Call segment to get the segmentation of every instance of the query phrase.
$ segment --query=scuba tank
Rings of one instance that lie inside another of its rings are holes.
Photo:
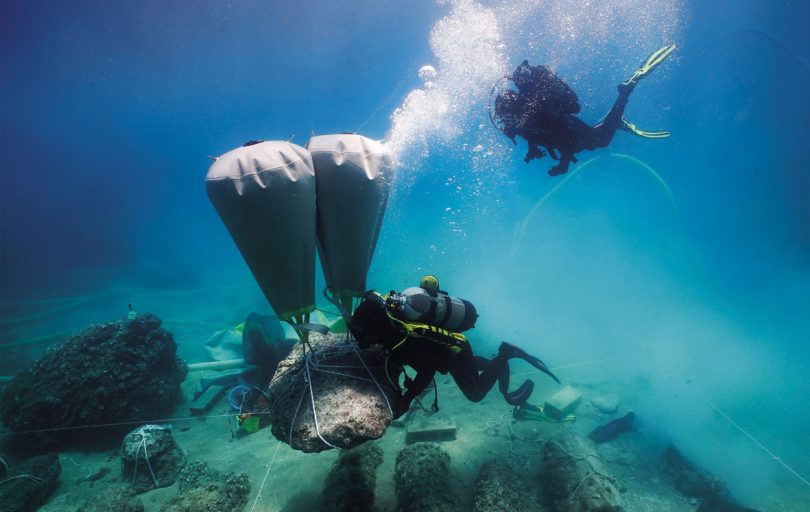
[[[455,332],[462,332],[473,328],[478,316],[474,305],[467,300],[452,296],[434,287],[410,287],[399,293],[391,291],[388,296],[386,302],[389,310],[394,317],[406,322],[418,322],[431,325]]]

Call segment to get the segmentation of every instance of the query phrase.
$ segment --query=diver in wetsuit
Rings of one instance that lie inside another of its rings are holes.
[[[354,313],[350,325],[350,330],[360,346],[381,345],[388,354],[388,358],[400,367],[408,365],[418,372],[412,381],[406,380],[406,392],[393,404],[394,418],[398,418],[408,410],[412,401],[422,393],[433,380],[436,372],[444,374],[450,373],[466,398],[474,402],[482,400],[498,380],[500,390],[508,403],[512,405],[523,405],[533,392],[534,383],[528,378],[516,391],[509,392],[509,359],[516,358],[522,359],[560,382],[541,360],[506,342],[502,342],[497,355],[490,360],[474,354],[465,335],[432,324],[410,321],[396,302],[402,300],[402,294],[390,293],[385,297],[375,292],[368,292]],[[450,309],[440,310],[452,301],[463,302],[436,289],[434,293],[437,300],[427,306],[432,311],[424,310],[426,315],[433,315],[436,324],[451,322],[454,314]],[[468,321],[462,330],[472,326]],[[404,294],[415,289],[405,289]],[[440,311],[436,316],[437,304]]]
[[[501,125],[497,127],[515,143],[515,135],[524,138],[528,144],[528,151],[524,159],[527,163],[536,158],[541,158],[547,154],[560,162],[549,170],[551,177],[566,173],[570,163],[577,161],[575,154],[582,151],[605,147],[610,143],[616,130],[621,129],[645,138],[664,138],[670,136],[669,132],[649,132],[641,130],[623,117],[630,95],[637,83],[675,50],[675,45],[671,44],[661,48],[648,57],[633,75],[618,86],[618,97],[609,112],[601,122],[593,126],[589,125],[576,116],[580,109],[577,96],[565,82],[543,65],[532,66],[526,60],[507,78],[514,83],[519,91],[509,90],[501,92],[495,100],[492,115]]]

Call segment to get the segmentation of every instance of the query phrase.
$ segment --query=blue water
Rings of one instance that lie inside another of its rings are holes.
[[[786,1],[715,1],[493,2],[454,1],[236,2],[79,2],[6,0],[0,6],[0,294],[8,315],[20,301],[98,294],[112,288],[204,289],[251,282],[241,257],[207,199],[203,181],[210,159],[252,139],[307,141],[310,135],[352,131],[395,142],[402,162],[369,276],[369,286],[385,290],[412,285],[423,272],[437,273],[445,288],[476,303],[482,315],[475,335],[485,354],[503,338],[518,341],[559,365],[606,359],[593,372],[622,379],[642,378],[649,390],[643,413],[660,436],[672,438],[751,503],[768,492],[810,499],[810,454],[805,441],[810,428],[810,339],[810,127],[810,38],[806,34],[810,3]],[[649,141],[618,132],[610,148],[580,154],[571,179],[548,177],[549,158],[524,164],[525,143],[516,147],[490,126],[485,107],[492,83],[524,59],[549,63],[579,93],[585,121],[596,122],[612,103],[617,85],[650,51],[674,41],[679,50],[635,89],[626,116],[644,129],[672,131],[670,139]],[[416,71],[429,63],[439,74],[421,106],[405,101],[413,91],[427,90]],[[4,326],[1,342],[47,332],[48,328]],[[221,323],[238,319],[244,311],[224,311]],[[62,330],[84,326],[83,320],[63,321]]]

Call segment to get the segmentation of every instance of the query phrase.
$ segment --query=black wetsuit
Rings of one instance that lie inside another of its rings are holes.
[[[574,114],[579,112],[579,104],[573,91],[544,66],[531,66],[525,61],[515,71],[512,76],[519,89],[517,93],[511,90],[499,95],[495,107],[495,113],[503,123],[503,132],[513,140],[516,135],[524,138],[528,144],[528,151],[524,159],[528,164],[532,159],[544,157],[546,153],[560,162],[549,170],[550,175],[554,176],[566,173],[570,163],[576,161],[575,154],[582,151],[605,147],[610,143],[616,130],[620,128],[624,111],[633,88],[633,85],[620,85],[618,97],[604,120],[595,126],[588,125]]]
[[[502,342],[500,353],[490,360],[474,354],[469,342],[458,340],[446,335],[427,333],[419,334],[409,333],[399,322],[390,320],[383,299],[369,292],[353,314],[350,329],[360,346],[381,345],[387,350],[390,359],[402,366],[410,366],[418,373],[408,385],[406,391],[394,406],[394,416],[399,417],[407,411],[412,401],[424,391],[433,379],[436,372],[451,375],[466,398],[474,402],[482,400],[498,380],[501,392],[509,403],[515,405],[526,402],[534,386],[529,379],[516,391],[509,393],[509,372],[508,359],[515,357],[530,357],[513,346]]]
[[[450,374],[466,398],[474,402],[479,402],[485,397],[499,378],[508,386],[509,370],[506,358],[495,357],[492,361],[474,354],[469,343],[464,342],[459,353],[455,354],[442,345],[430,339],[417,337],[408,337],[406,341],[388,354],[394,362],[412,367],[417,373],[402,398],[406,410],[411,401],[422,393],[434,378],[436,372]]]

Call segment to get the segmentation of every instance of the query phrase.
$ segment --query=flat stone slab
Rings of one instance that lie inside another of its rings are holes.
[[[219,385],[211,385],[207,390],[190,404],[189,408],[191,414],[196,415],[204,414],[206,412],[211,409],[224,393],[224,387]]]
[[[416,420],[408,425],[406,431],[406,444],[411,444],[417,442],[440,441],[456,440],[456,425],[454,420],[450,417],[433,415]]]
[[[578,407],[582,400],[582,393],[570,386],[566,386],[547,399],[544,406],[544,413],[552,418],[556,420],[561,421],[568,415],[572,413]]]

